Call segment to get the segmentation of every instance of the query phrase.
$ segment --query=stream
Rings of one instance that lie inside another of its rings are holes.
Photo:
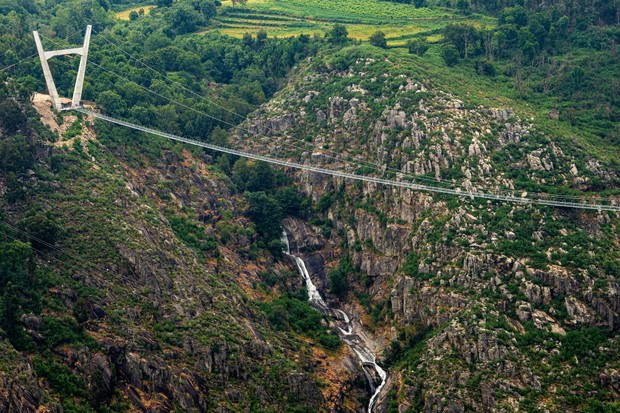
[[[294,260],[300,273],[304,279],[308,294],[308,299],[312,306],[326,315],[336,320],[338,336],[346,343],[360,361],[364,372],[371,388],[372,395],[368,407],[368,412],[372,413],[377,398],[385,385],[387,378],[387,372],[376,363],[376,358],[374,354],[366,345],[366,341],[370,341],[370,339],[365,333],[360,322],[356,320],[352,320],[344,311],[332,308],[324,301],[315,285],[314,285],[308,272],[305,263],[303,259],[291,253],[287,233],[284,231],[281,238],[286,247],[284,253]],[[382,382],[377,386],[373,378],[367,369],[369,367],[374,369]]]

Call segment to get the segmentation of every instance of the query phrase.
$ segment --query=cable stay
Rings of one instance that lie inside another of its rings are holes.
[[[593,204],[582,202],[575,202],[557,201],[549,199],[521,197],[474,191],[464,191],[458,188],[454,189],[379,178],[313,166],[225,147],[187,138],[153,129],[115,118],[82,108],[73,108],[79,112],[115,124],[172,140],[220,152],[291,168],[348,179],[372,183],[418,191],[422,191],[491,200],[517,203],[522,204],[533,204],[560,207],[605,211],[620,212],[620,205],[610,204]]]
[[[54,86],[50,71],[46,70],[46,79],[51,95],[55,94],[54,105],[57,110],[75,110],[100,119],[136,130],[220,152],[266,162],[277,165],[339,177],[414,190],[468,197],[525,204],[534,204],[558,207],[620,212],[620,205],[613,200],[608,204],[599,199],[599,203],[589,202],[584,197],[547,194],[533,194],[528,197],[526,193],[521,196],[516,196],[511,192],[498,190],[490,192],[474,190],[465,190],[435,179],[408,174],[396,169],[366,161],[343,159],[337,154],[331,155],[330,151],[321,151],[325,157],[354,165],[371,167],[374,171],[382,173],[388,170],[393,171],[402,178],[429,182],[424,184],[398,180],[393,180],[329,169],[279,159],[275,157],[251,153],[212,144],[171,134],[110,117],[102,114],[84,109],[80,100],[90,36],[91,27],[88,25],[83,47],[45,52],[40,42],[38,32],[34,34],[42,64],[45,68],[47,59],[56,55],[69,52],[82,55],[73,98],[71,104],[61,106]],[[195,112],[254,136],[259,136],[247,128],[225,121],[205,112],[160,94],[121,75],[91,61],[90,63],[105,71],[134,84],[145,90],[184,108]],[[105,40],[126,55],[174,84],[178,83],[125,51],[102,34],[98,33]],[[187,91],[211,104],[239,117],[243,116],[179,84],[180,89]],[[291,148],[308,150],[307,142],[293,138],[300,141],[305,147],[286,142],[280,144]],[[51,38],[46,40],[56,43]]]
[[[370,167],[377,173],[391,172],[414,181],[425,181],[434,187],[455,187],[452,183],[435,178],[408,173],[396,168],[366,160],[365,161],[353,159],[351,157],[343,158],[343,154],[332,151],[328,149],[320,148],[322,155],[327,158],[339,162],[343,162],[361,167]],[[179,89],[189,93],[207,103],[216,107],[241,119],[245,119],[247,117],[229,109],[210,98],[199,94],[173,79],[166,74],[157,70],[125,50],[100,32],[96,32],[98,36],[104,39],[108,43],[125,55],[174,85]],[[210,114],[160,94],[130,79],[91,61],[93,65],[126,81],[136,85],[146,91],[179,106],[200,114],[253,136],[259,136],[259,134],[250,130],[246,127],[216,117]],[[283,142],[279,144],[295,149],[306,150],[310,148],[317,149],[315,145],[295,136],[288,136],[288,138],[301,144]],[[545,194],[538,194],[541,198],[562,201],[572,200],[580,204],[584,202],[584,196]],[[514,192],[504,189],[494,189],[492,194],[511,196]],[[264,125],[266,132],[275,132],[271,127]]]

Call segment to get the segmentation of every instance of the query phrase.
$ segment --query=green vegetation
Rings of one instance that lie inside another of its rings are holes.
[[[326,0],[250,0],[222,6],[218,1],[158,0],[157,5],[72,1],[56,4],[6,0],[0,8],[0,70],[34,53],[30,29],[39,28],[47,45],[71,46],[88,22],[95,26],[89,74],[83,95],[109,115],[227,147],[251,140],[243,131],[227,136],[244,118],[275,96],[257,115],[276,109],[286,94],[275,95],[285,84],[296,98],[285,101],[293,111],[309,89],[318,91],[306,105],[308,118],[330,106],[329,97],[365,98],[356,122],[344,129],[325,121],[293,127],[286,134],[317,143],[319,127],[340,130],[321,147],[371,161],[375,153],[406,155],[386,166],[401,169],[439,138],[453,149],[440,155],[451,165],[438,172],[444,182],[463,182],[466,163],[453,155],[477,139],[493,153],[490,177],[510,179],[517,190],[575,195],[606,190],[605,195],[617,195],[618,179],[587,171],[588,162],[602,162],[600,170],[618,171],[618,124],[617,5],[606,2],[537,2]],[[411,230],[406,217],[388,209],[392,199],[355,183],[313,185],[318,199],[313,205],[282,171],[261,163],[183,146],[95,121],[97,140],[75,139],[72,148],[47,150],[48,144],[81,136],[91,125],[80,116],[61,137],[40,126],[28,100],[31,90],[45,90],[36,58],[0,73],[0,170],[2,219],[37,238],[0,226],[0,321],[2,345],[25,352],[45,386],[46,398],[60,400],[65,411],[111,411],[116,397],[97,371],[91,374],[66,362],[65,355],[106,353],[114,375],[131,351],[147,359],[150,365],[209,366],[207,410],[266,410],[264,395],[280,404],[272,410],[318,410],[290,394],[289,372],[315,373],[306,342],[312,341],[331,351],[342,344],[321,322],[325,318],[308,304],[304,291],[277,296],[291,287],[280,277],[281,219],[291,216],[309,220],[326,237],[345,239],[358,228],[360,214],[377,222],[383,231]],[[602,372],[617,368],[617,326],[596,313],[593,325],[574,327],[557,278],[574,289],[587,306],[606,308],[605,295],[614,290],[620,270],[614,214],[575,214],[563,210],[470,201],[457,221],[455,212],[463,205],[459,199],[438,196],[413,208],[415,245],[396,274],[411,277],[437,302],[426,305],[422,295],[411,318],[427,318],[429,326],[396,324],[389,294],[398,278],[362,274],[351,262],[367,255],[393,260],[367,237],[346,246],[337,267],[328,274],[329,292],[343,302],[356,299],[365,309],[364,321],[380,333],[397,326],[399,334],[386,353],[386,364],[402,373],[412,410],[424,410],[425,387],[442,386],[424,376],[433,368],[464,374],[449,378],[459,396],[470,386],[477,392],[505,368],[524,365],[541,380],[541,391],[504,384],[494,387],[498,408],[509,397],[520,398],[522,411],[536,410],[548,395],[563,408],[584,411],[617,411],[613,390],[602,385]],[[386,108],[426,106],[430,124],[450,116],[442,105],[440,89],[455,96],[472,116],[489,108],[514,107],[522,122],[535,125],[520,142],[498,146],[501,135],[517,116],[490,121],[487,131],[465,122],[444,133],[417,119],[413,124],[431,138],[405,148],[404,138],[413,134],[413,127],[397,127],[385,133],[376,152],[371,134],[349,131],[369,131]],[[465,324],[458,344],[469,351],[475,342],[485,342],[499,357],[482,365],[475,350],[464,355],[442,343],[433,361],[428,358],[430,336],[452,322]],[[571,186],[569,167],[552,159],[557,169],[531,172],[524,156],[539,148],[565,151],[586,179]],[[516,305],[522,301],[551,316],[568,333],[564,336],[541,329],[530,322],[517,323]],[[61,95],[71,95],[77,59],[59,57],[52,62]],[[508,265],[498,273],[489,262],[498,257],[520,260],[520,272]],[[248,348],[262,340],[269,343],[269,355]],[[141,60],[141,65],[116,49],[109,39]],[[567,270],[555,278],[536,270]],[[236,401],[228,399],[228,386],[240,391]],[[494,305],[503,310],[499,316],[483,313]],[[407,90],[409,80],[430,90]],[[372,168],[360,166],[357,173],[372,174]],[[394,205],[410,205],[406,199],[394,199]],[[550,288],[549,296],[529,297]],[[295,148],[291,156],[302,157],[302,149]],[[147,67],[164,71],[167,79]],[[63,256],[57,246],[73,254]]]
[[[321,323],[323,316],[319,311],[311,307],[307,299],[307,294],[305,289],[300,289],[297,293],[285,295],[271,302],[263,303],[262,308],[271,323],[278,329],[282,331],[291,330],[297,333],[312,338],[322,346],[328,349],[336,349],[341,345],[340,340],[337,335],[328,331]]]
[[[331,293],[341,299],[345,299],[350,289],[348,278],[350,275],[360,272],[352,266],[350,257],[348,255],[341,259],[337,268],[334,269],[329,272],[329,288]]]
[[[618,36],[617,22],[612,16],[618,8],[603,3],[590,7],[578,6],[570,2],[560,2],[557,6],[547,7],[528,6],[500,7],[492,10],[499,16],[497,28],[481,29],[467,23],[448,24],[442,31],[444,42],[441,53],[447,66],[455,66],[462,59],[461,66],[474,68],[478,75],[492,77],[497,85],[508,84],[514,88],[512,94],[531,103],[558,110],[560,121],[574,127],[579,125],[581,144],[594,146],[601,154],[605,152],[602,148],[617,147],[620,131],[617,126],[620,115],[618,109],[616,91],[619,85],[615,81],[620,75],[613,46]],[[476,5],[484,10],[488,10],[491,3]]]
[[[385,35],[382,31],[378,31],[374,33],[369,37],[369,43],[374,46],[385,49],[387,49],[387,42],[385,36]]]
[[[272,36],[285,37],[303,34],[310,35],[317,34],[321,36],[330,31],[334,23],[346,25],[350,36],[355,39],[366,40],[378,30],[383,31],[390,45],[402,45],[414,35],[432,36],[449,22],[466,21],[477,26],[491,26],[495,20],[479,15],[464,16],[447,9],[420,7],[423,5],[396,4],[378,0],[361,0],[353,2],[345,0],[332,1],[324,0],[305,1],[301,0],[288,1],[268,0],[250,0],[242,7],[223,6],[215,19],[216,25],[204,31],[217,31],[240,38],[246,33],[256,34],[264,30]]]
[[[216,239],[213,237],[206,236],[204,229],[195,223],[186,218],[174,216],[169,218],[170,224],[173,230],[178,237],[190,247],[200,254],[203,254],[208,251],[216,250],[218,245]]]

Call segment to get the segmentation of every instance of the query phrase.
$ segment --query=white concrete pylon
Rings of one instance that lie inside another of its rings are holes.
[[[91,35],[92,25],[87,25],[83,46],[78,48],[64,49],[60,50],[48,51],[44,50],[37,30],[33,32],[45,79],[53,107],[59,111],[65,109],[61,103],[53,78],[49,65],[47,61],[52,57],[62,55],[76,54],[81,55],[81,58],[73,94],[72,102],[69,108],[75,108],[80,107],[81,96],[82,92],[90,40]]]

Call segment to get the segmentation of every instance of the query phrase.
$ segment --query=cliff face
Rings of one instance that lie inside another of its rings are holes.
[[[31,239],[33,276],[40,303],[27,312],[16,305],[16,327],[24,341],[17,343],[9,330],[1,332],[0,409],[4,411],[71,410],[73,405],[107,406],[118,411],[250,411],[263,409],[313,411],[360,411],[368,403],[368,389],[358,362],[344,346],[330,351],[301,331],[282,331],[264,305],[299,289],[303,282],[290,262],[275,260],[261,243],[255,227],[246,216],[248,201],[216,164],[221,161],[210,155],[99,124],[96,134],[90,119],[66,117],[63,124],[40,104],[36,106],[53,132],[21,129],[34,159],[30,169],[0,178],[3,217],[11,225],[0,238],[29,240],[13,228],[26,228],[51,241],[47,245]],[[369,344],[390,371],[388,384],[378,399],[377,408],[433,412],[547,410],[579,411],[610,407],[619,397],[620,240],[618,215],[457,198],[357,182],[310,173],[286,171],[313,202],[304,219],[284,219],[292,251],[301,254],[324,298],[347,311],[364,329]],[[472,94],[452,95],[448,84],[431,78],[423,66],[351,48],[329,58],[319,57],[293,73],[288,86],[253,115],[235,142],[247,149],[309,164],[402,180],[486,191],[542,192],[559,187],[585,191],[606,188],[615,200],[620,170],[535,120],[524,107],[511,109],[507,98],[496,103]],[[4,141],[20,140],[2,130]]]
[[[300,229],[298,243],[316,245],[328,268],[335,268],[346,256],[355,267],[346,275],[352,291],[343,300],[327,293],[327,297],[359,310],[366,325],[389,343],[385,362],[391,369],[391,384],[380,405],[429,412],[538,410],[560,408],[577,411],[618,400],[620,393],[613,383],[619,367],[617,357],[620,308],[618,215],[457,198],[326,177],[312,173],[294,172],[296,181],[316,203],[314,229],[327,239],[315,240]],[[331,59],[348,62],[347,70],[337,70],[321,59],[307,65],[279,94],[249,121],[250,128],[266,132],[258,138],[241,131],[246,148],[290,158],[300,163],[424,183],[488,191],[545,192],[561,186],[589,191],[598,184],[610,190],[618,188],[618,169],[591,155],[580,146],[508,108],[479,105],[473,97],[454,97],[446,87],[403,63],[380,56],[362,59],[354,47]],[[327,290],[322,274],[316,282]]]
[[[248,201],[235,192],[229,178],[211,166],[213,159],[208,155],[118,130],[101,129],[96,135],[91,119],[64,118],[82,128],[79,134],[70,138],[27,129],[29,143],[38,153],[31,171],[19,176],[19,184],[26,196],[8,203],[3,197],[2,210],[7,223],[18,229],[32,216],[44,217],[60,230],[52,242],[34,249],[34,261],[40,281],[42,310],[21,315],[17,328],[26,333],[25,345],[16,352],[3,331],[0,376],[0,411],[63,411],[75,406],[108,406],[115,411],[247,411],[259,409],[318,411],[339,407],[345,411],[359,410],[360,402],[350,397],[364,392],[363,381],[355,382],[358,369],[346,353],[324,351],[306,338],[277,331],[267,319],[259,304],[275,293],[258,288],[261,274],[268,270],[298,289],[302,280],[291,276],[290,264],[274,260],[266,250],[256,250],[257,235],[253,224],[244,216]],[[70,129],[39,103],[37,109],[60,133]],[[8,237],[27,239],[3,226]],[[14,142],[12,134],[3,133],[3,142]],[[3,178],[1,188],[10,187]]]

